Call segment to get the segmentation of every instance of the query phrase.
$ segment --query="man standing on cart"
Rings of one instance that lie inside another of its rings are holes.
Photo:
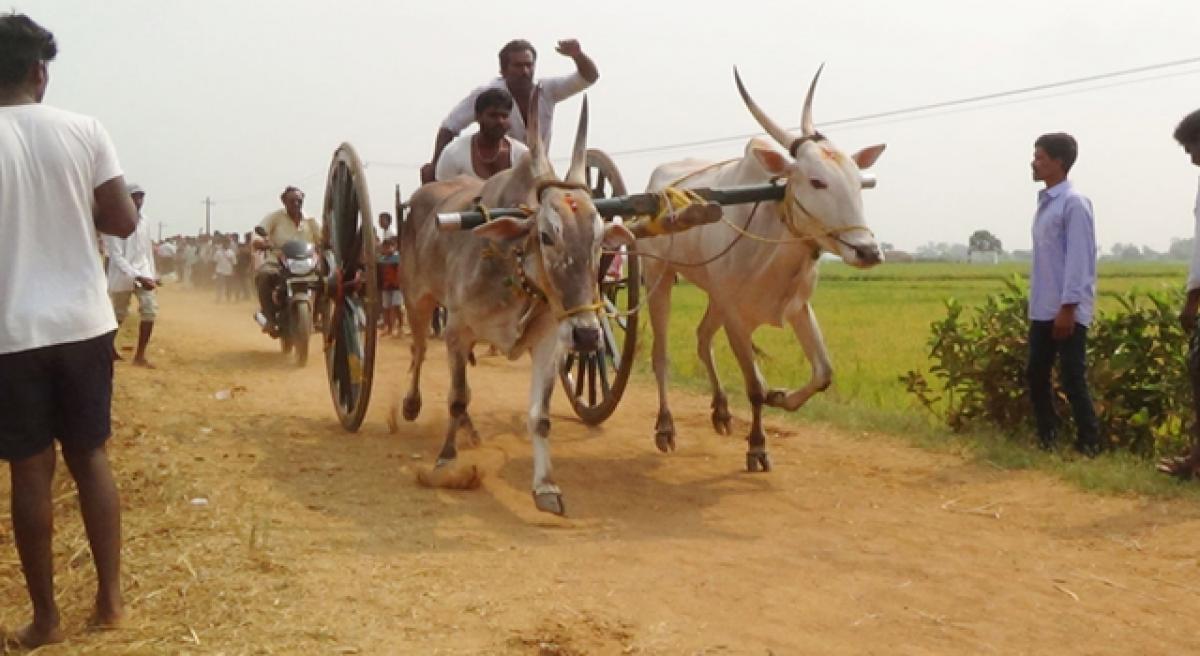
[[[527,143],[526,128],[534,82],[537,53],[532,44],[525,40],[512,40],[499,51],[500,76],[489,82],[476,88],[456,105],[442,123],[437,134],[432,161],[421,168],[421,183],[433,182],[439,157],[447,145],[464,129],[476,120],[475,103],[478,96],[488,89],[497,88],[506,90],[512,97],[517,110],[511,113],[508,135],[523,143]],[[554,108],[556,104],[590,87],[600,77],[596,65],[582,50],[575,38],[558,41],[556,51],[576,62],[576,71],[565,76],[545,78],[538,81],[542,88],[538,120],[543,144],[549,147]]]

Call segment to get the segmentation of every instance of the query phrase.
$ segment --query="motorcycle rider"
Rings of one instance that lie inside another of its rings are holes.
[[[266,232],[266,237],[256,235],[253,243],[254,249],[273,252],[277,254],[285,243],[294,239],[304,240],[315,246],[319,243],[321,229],[314,218],[304,216],[302,210],[304,194],[298,187],[288,186],[279,197],[284,207],[267,215],[258,225]],[[262,313],[267,318],[263,330],[273,336],[278,334],[278,328],[275,324],[276,314],[279,308],[274,298],[274,291],[282,279],[282,269],[277,257],[267,257],[254,276]]]

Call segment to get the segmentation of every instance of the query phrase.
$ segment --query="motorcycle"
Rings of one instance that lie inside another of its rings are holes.
[[[277,329],[271,332],[271,336],[280,340],[282,352],[286,355],[293,352],[297,366],[303,367],[307,363],[310,339],[314,326],[313,310],[317,305],[322,283],[317,267],[318,263],[317,250],[304,240],[290,240],[284,244],[278,255],[282,273],[279,283],[272,292],[277,310],[274,323]],[[264,312],[258,311],[254,317],[261,327],[266,328],[270,323]],[[265,231],[258,227],[255,232],[265,237]]]

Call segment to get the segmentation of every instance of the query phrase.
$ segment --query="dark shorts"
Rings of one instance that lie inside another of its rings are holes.
[[[114,331],[92,339],[0,355],[0,460],[11,461],[21,460],[42,452],[57,439],[66,449],[87,451],[103,445],[111,433],[112,365]]]

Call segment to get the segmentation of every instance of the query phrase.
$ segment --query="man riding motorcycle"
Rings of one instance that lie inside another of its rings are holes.
[[[288,186],[280,196],[283,208],[268,214],[259,224],[266,237],[256,235],[253,244],[256,250],[268,250],[277,255],[285,243],[291,240],[301,240],[316,246],[320,238],[320,228],[314,218],[304,216],[302,210],[305,193],[293,186]],[[265,318],[263,331],[275,336],[280,330],[275,322],[279,307],[274,297],[274,291],[281,281],[283,273],[277,257],[267,257],[256,273],[255,278],[262,314]]]

